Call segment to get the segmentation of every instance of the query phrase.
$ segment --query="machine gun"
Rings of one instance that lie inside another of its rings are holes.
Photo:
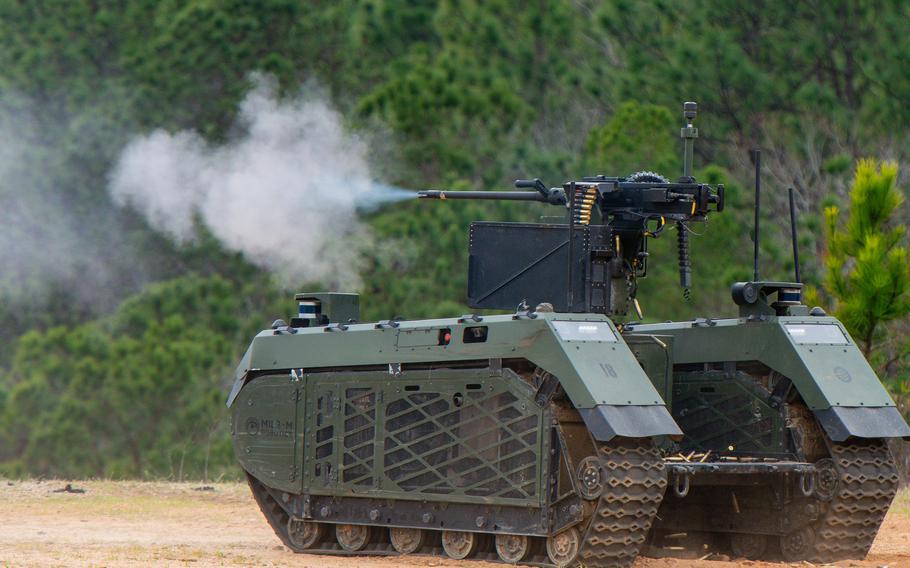
[[[640,314],[636,299],[636,279],[647,275],[648,239],[660,236],[668,224],[676,224],[680,283],[687,298],[691,284],[691,270],[689,258],[690,223],[705,220],[710,211],[722,211],[724,207],[724,187],[698,183],[692,175],[693,147],[698,130],[692,125],[698,110],[695,102],[685,102],[683,111],[686,123],[680,131],[684,144],[684,174],[674,183],[653,172],[639,172],[627,177],[592,176],[565,183],[561,188],[548,188],[540,179],[515,181],[516,188],[534,191],[419,191],[418,197],[428,199],[478,199],[534,201],[565,207],[566,223],[521,223],[475,222],[470,226],[468,292],[469,306],[477,308],[511,309],[523,302],[532,306],[549,302],[557,312],[601,313],[612,317],[626,314],[631,303]]]

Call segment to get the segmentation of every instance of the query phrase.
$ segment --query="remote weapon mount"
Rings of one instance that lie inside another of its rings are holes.
[[[476,308],[513,309],[516,305],[550,303],[557,312],[601,313],[612,317],[626,314],[631,303],[639,313],[636,300],[636,279],[647,275],[648,239],[660,236],[668,224],[673,224],[677,231],[680,283],[687,298],[691,283],[688,240],[691,222],[706,220],[709,211],[722,211],[724,206],[724,187],[698,183],[692,175],[693,147],[698,131],[693,125],[697,110],[696,102],[685,102],[684,107],[685,126],[680,130],[684,145],[684,175],[674,183],[653,172],[639,172],[625,178],[599,175],[565,183],[562,188],[549,188],[540,180],[516,180],[515,187],[534,191],[420,191],[417,196],[428,199],[480,199],[534,201],[566,207],[566,223],[521,223],[475,222],[470,226],[468,293],[469,305]]]

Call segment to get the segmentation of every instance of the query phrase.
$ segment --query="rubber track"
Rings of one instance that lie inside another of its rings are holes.
[[[608,474],[606,486],[594,509],[594,514],[585,532],[580,554],[583,565],[592,568],[625,568],[631,566],[645,544],[648,532],[660,506],[667,484],[667,473],[661,456],[650,439],[616,438],[609,443],[598,443],[598,453],[603,467]]]
[[[839,473],[839,480],[836,493],[815,528],[816,536],[812,562],[826,562],[865,558],[896,493],[898,487],[899,477],[895,463],[885,442],[879,439],[863,440],[854,440],[847,443],[828,442],[831,456]]]
[[[296,550],[288,537],[287,525],[289,518],[287,514],[277,501],[271,497],[266,490],[265,486],[253,476],[247,473],[247,479],[252,493],[261,511],[277,536],[279,537],[285,546],[292,550]]]
[[[666,472],[662,458],[650,439],[641,440],[616,438],[611,442],[597,445],[601,463],[608,475],[605,489],[593,508],[593,514],[585,530],[577,564],[589,568],[626,568],[632,564],[645,543],[648,532],[662,500],[667,483]],[[248,481],[255,500],[275,533],[288,548],[296,552],[341,555],[398,555],[389,544],[376,542],[365,550],[353,554],[340,550],[329,530],[324,540],[311,549],[303,550],[296,549],[287,536],[288,516],[280,505],[266,490],[265,486],[248,473]],[[553,567],[544,554],[537,553],[520,564],[548,567]],[[496,553],[479,555],[473,559],[500,562]],[[443,552],[437,548],[422,551],[438,555]]]
[[[248,482],[255,499],[267,521],[284,545],[295,553],[340,556],[400,556],[390,544],[385,526],[376,526],[381,530],[364,550],[353,552],[344,551],[337,543],[331,523],[327,526],[330,530],[325,531],[322,539],[311,548],[301,549],[294,546],[288,537],[287,524],[289,517],[282,507],[268,492],[265,485],[247,472]],[[424,556],[437,557],[445,555],[438,541],[438,531],[427,529],[437,537],[430,537],[427,546],[408,556]],[[546,568],[554,568],[548,561],[541,545],[537,551],[521,562],[521,564]],[[503,563],[492,550],[482,550],[469,559]]]

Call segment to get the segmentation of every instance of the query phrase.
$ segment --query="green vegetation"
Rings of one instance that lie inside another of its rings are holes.
[[[188,471],[195,476],[208,473],[210,464],[220,469],[232,459],[223,412],[224,394],[237,348],[262,326],[247,314],[287,311],[292,302],[267,297],[272,290],[268,283],[257,279],[241,285],[216,276],[206,278],[190,275],[150,286],[141,294],[128,299],[111,316],[72,327],[53,327],[45,331],[30,330],[18,339],[15,357],[6,376],[11,386],[0,424],[4,435],[2,457],[10,464],[10,473],[90,477],[135,477],[164,475],[181,480]]]
[[[516,177],[539,177],[552,185],[589,173],[628,174],[644,168],[674,178],[679,172],[680,102],[699,101],[698,178],[727,184],[729,206],[692,240],[694,296],[685,302],[676,282],[673,235],[652,242],[649,275],[641,284],[640,300],[649,319],[731,315],[730,282],[750,278],[751,185],[747,149],[764,148],[766,191],[762,271],[767,278],[787,279],[793,273],[785,227],[787,186],[797,189],[804,277],[849,325],[894,393],[908,393],[910,361],[906,259],[908,213],[897,166],[861,163],[850,191],[853,163],[861,156],[889,157],[906,163],[910,136],[910,37],[905,32],[910,5],[890,0],[857,1],[734,3],[711,0],[666,1],[360,0],[297,2],[288,0],[88,1],[0,4],[0,223],[0,343],[0,471],[17,475],[187,477],[234,475],[223,402],[233,366],[254,331],[291,311],[290,292],[209,236],[181,245],[154,231],[136,214],[113,205],[106,190],[110,168],[130,137],[156,129],[197,131],[215,144],[232,138],[234,118],[256,72],[275,77],[282,95],[323,88],[354,131],[381,135],[374,157],[384,181],[406,187],[504,188]],[[366,215],[375,242],[362,270],[364,319],[464,313],[467,225],[473,219],[531,220],[546,212],[542,206],[468,203],[403,203]]]
[[[862,347],[864,354],[878,364],[906,411],[910,402],[910,382],[901,379],[906,359],[910,356],[910,345],[903,327],[910,312],[910,265],[904,241],[907,227],[894,221],[903,198],[896,186],[898,167],[893,162],[877,163],[871,160],[859,160],[850,195],[850,214],[846,221],[842,223],[839,207],[831,205],[825,209],[828,254],[825,260],[827,272],[823,287],[835,298],[836,313]]]

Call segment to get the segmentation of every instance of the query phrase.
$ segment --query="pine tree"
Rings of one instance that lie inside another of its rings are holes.
[[[857,341],[905,412],[910,411],[910,381],[907,376],[910,365],[910,345],[906,333],[910,311],[910,268],[906,243],[906,227],[896,221],[896,214],[903,201],[903,196],[897,185],[897,163],[862,160],[858,163],[850,195],[850,211],[846,219],[842,221],[840,209],[833,205],[825,210],[828,255],[825,259],[827,274],[824,281],[825,290],[835,299],[835,314],[840,318]]]
[[[907,227],[894,222],[893,217],[904,199],[896,184],[898,168],[896,163],[862,159],[858,164],[850,196],[850,210],[848,219],[842,223],[839,207],[831,206],[825,209],[828,254],[825,263],[827,269],[826,288],[837,301],[836,313],[854,337],[858,339],[866,356],[870,355],[885,323],[910,315],[910,272],[907,261],[907,249],[903,242]]]

